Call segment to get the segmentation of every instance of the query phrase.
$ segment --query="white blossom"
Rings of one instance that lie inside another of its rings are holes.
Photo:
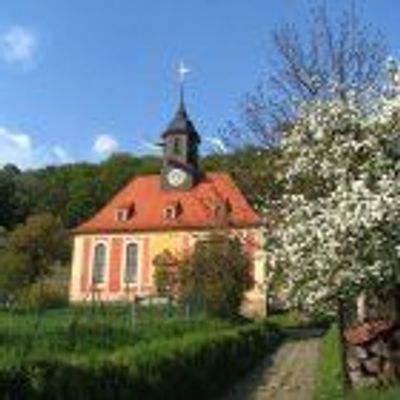
[[[376,96],[368,107],[342,103],[338,101],[308,103],[302,106],[297,122],[285,132],[282,142],[282,151],[285,169],[286,192],[281,199],[279,224],[267,239],[269,258],[274,260],[267,265],[271,277],[279,273],[281,278],[281,290],[288,295],[292,303],[312,309],[332,309],[332,302],[340,296],[347,297],[355,296],[366,288],[392,280],[400,266],[400,157],[394,157],[389,151],[395,140],[400,139],[395,127],[400,127],[400,87],[389,98]],[[395,81],[400,85],[400,78]]]

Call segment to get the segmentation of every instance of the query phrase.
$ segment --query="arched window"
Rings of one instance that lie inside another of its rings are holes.
[[[128,284],[136,282],[137,278],[138,262],[138,245],[135,243],[129,243],[126,247],[125,263],[124,274],[124,283]]]
[[[105,244],[101,243],[95,246],[94,254],[93,275],[92,279],[94,284],[103,283],[104,283],[105,279],[106,256],[106,248]]]

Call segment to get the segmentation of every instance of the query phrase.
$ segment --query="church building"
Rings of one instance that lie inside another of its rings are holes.
[[[70,299],[73,303],[97,300],[108,302],[132,301],[136,296],[144,297],[156,294],[154,279],[155,259],[165,256],[177,259],[189,255],[198,239],[204,239],[213,231],[223,232],[239,238],[252,260],[252,275],[255,282],[254,287],[247,293],[243,308],[247,314],[263,315],[265,311],[265,262],[261,219],[249,204],[229,175],[222,173],[203,173],[199,167],[199,154],[200,136],[188,115],[182,95],[176,114],[162,135],[163,160],[160,175],[136,176],[95,215],[74,230],[74,242],[70,288]]]

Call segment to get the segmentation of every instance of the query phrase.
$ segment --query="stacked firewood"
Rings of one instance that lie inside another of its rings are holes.
[[[391,384],[400,381],[400,326],[386,321],[372,321],[350,328],[345,331],[346,347],[346,363],[348,375],[353,387],[365,387],[385,385]]]

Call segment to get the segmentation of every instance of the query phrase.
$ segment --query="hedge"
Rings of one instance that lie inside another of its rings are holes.
[[[3,399],[17,399],[21,398],[58,400],[67,399],[81,400],[100,399],[147,399],[201,399],[214,397],[252,367],[278,344],[280,336],[274,328],[261,324],[252,324],[216,332],[196,333],[172,339],[159,340],[121,348],[116,351],[105,353],[98,352],[82,355],[61,355],[33,356],[22,361],[16,357],[8,357],[8,362],[0,366],[0,392]]]

